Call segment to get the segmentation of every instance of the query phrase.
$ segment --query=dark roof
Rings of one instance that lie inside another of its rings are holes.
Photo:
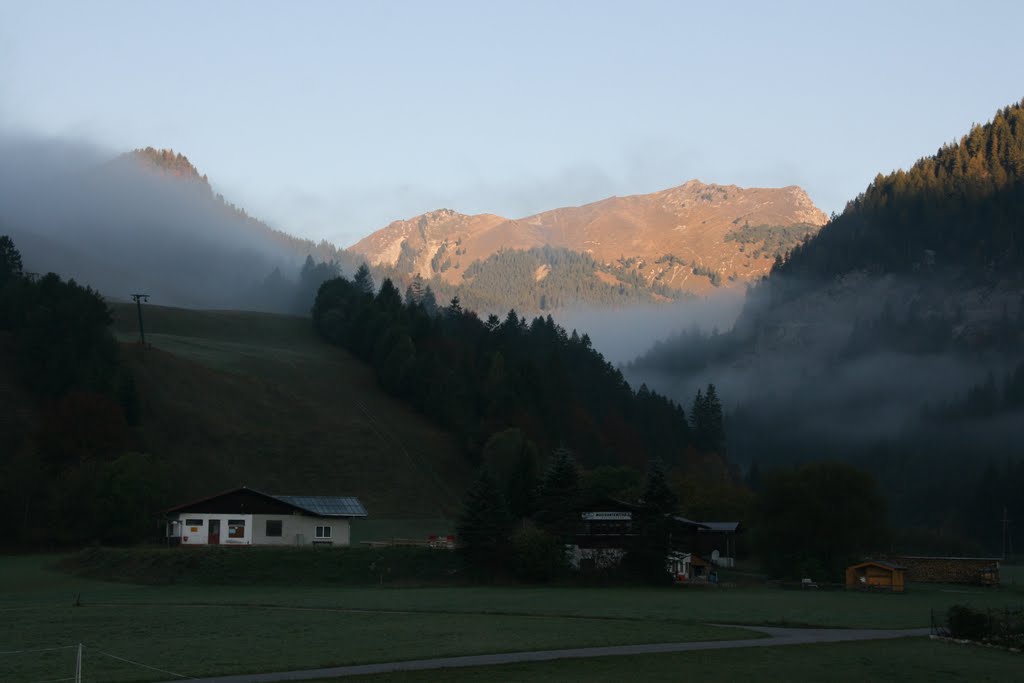
[[[892,570],[904,570],[907,568],[887,561],[869,560],[852,565],[847,568],[857,568],[869,565],[873,565]]]
[[[677,523],[696,528],[701,531],[707,530],[708,528],[706,524],[692,520],[691,520],[680,515],[670,515],[672,520]]]
[[[614,510],[633,511],[641,512],[645,510],[644,506],[607,496],[597,496],[584,499],[575,506],[576,511],[582,512],[587,511],[594,511],[604,509]]]
[[[704,522],[703,525],[707,528],[701,531],[725,533],[736,533],[740,532],[741,522]]]
[[[276,503],[285,505],[300,512],[319,517],[367,517],[368,513],[357,497],[333,496],[271,495],[244,486],[238,488],[225,491],[167,509],[164,513],[185,512],[199,505],[233,494],[243,493]]]
[[[277,495],[272,496],[281,501],[302,509],[316,516],[334,516],[363,517],[367,516],[367,512],[359,500],[354,497],[332,496]]]

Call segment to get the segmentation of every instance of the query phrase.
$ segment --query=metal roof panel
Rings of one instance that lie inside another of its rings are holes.
[[[368,513],[357,497],[334,496],[282,495],[275,495],[272,497],[299,508],[313,515],[327,517],[333,516],[344,517],[366,517]]]

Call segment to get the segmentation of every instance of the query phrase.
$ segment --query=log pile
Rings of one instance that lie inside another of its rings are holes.
[[[999,585],[999,560],[992,558],[964,558],[897,556],[888,559],[906,568],[907,581],[933,583],[953,583],[983,585]]]

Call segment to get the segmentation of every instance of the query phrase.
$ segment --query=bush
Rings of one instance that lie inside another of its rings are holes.
[[[971,640],[982,640],[992,636],[992,623],[987,613],[962,605],[954,605],[949,608],[947,616],[950,635],[955,638]]]
[[[513,556],[513,569],[517,577],[524,581],[543,582],[553,579],[564,573],[568,566],[565,547],[559,538],[543,530],[531,525],[525,525],[513,534],[511,540]]]

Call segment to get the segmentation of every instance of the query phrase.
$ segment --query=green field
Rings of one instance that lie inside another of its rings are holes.
[[[451,519],[457,512],[472,469],[461,448],[449,435],[379,389],[373,372],[349,354],[318,339],[308,318],[251,312],[190,310],[151,306],[144,307],[146,338],[153,348],[143,351],[135,342],[138,336],[135,306],[127,304],[114,304],[115,332],[122,341],[123,358],[135,377],[142,405],[141,448],[170,464],[169,502],[176,503],[242,485],[267,492],[354,495],[362,500],[372,519],[395,518]]]
[[[887,641],[759,648],[657,655],[623,656],[435,671],[405,672],[356,678],[361,683],[418,683],[443,679],[452,683],[489,683],[493,681],[528,681],[539,683],[608,682],[628,681],[673,682],[694,680],[709,683],[744,681],[859,683],[867,682],[920,683],[972,681],[991,681],[1001,683],[1020,679],[1022,663],[1020,654],[913,638]]]
[[[397,588],[269,585],[249,582],[244,574],[228,585],[142,585],[79,579],[53,570],[58,556],[0,557],[0,652],[85,643],[94,681],[149,681],[169,678],[104,656],[108,653],[185,675],[278,670],[468,654],[620,644],[757,637],[753,632],[707,624],[775,624],[904,628],[928,626],[930,609],[943,610],[954,602],[996,607],[1020,602],[1021,591],[916,586],[906,595],[784,590],[767,588],[683,589],[528,587]],[[1004,659],[985,651],[917,641],[779,648],[774,650],[646,656],[631,665],[628,657],[510,667],[507,678],[606,680],[636,669],[668,679],[680,666],[710,673],[718,669],[708,662],[721,661],[721,680],[731,680],[726,674],[775,668],[779,680],[819,680],[830,662],[880,680],[897,680],[901,658],[933,666],[925,671],[960,673],[980,656],[997,671]],[[0,655],[0,681],[34,681],[66,675],[71,649],[32,655]],[[493,674],[469,670],[452,674],[479,681]]]
[[[586,646],[757,637],[747,630],[709,626],[684,619],[607,618],[535,613],[498,614],[474,607],[475,593],[449,595],[456,603],[438,611],[421,609],[403,599],[416,591],[242,586],[142,586],[75,579],[48,569],[55,558],[4,557],[0,564],[0,653],[85,643],[90,681],[158,681],[169,677],[108,657],[105,653],[189,676],[280,670],[466,654]],[[58,678],[72,671],[73,649],[50,652],[0,655],[0,681],[34,681]]]

